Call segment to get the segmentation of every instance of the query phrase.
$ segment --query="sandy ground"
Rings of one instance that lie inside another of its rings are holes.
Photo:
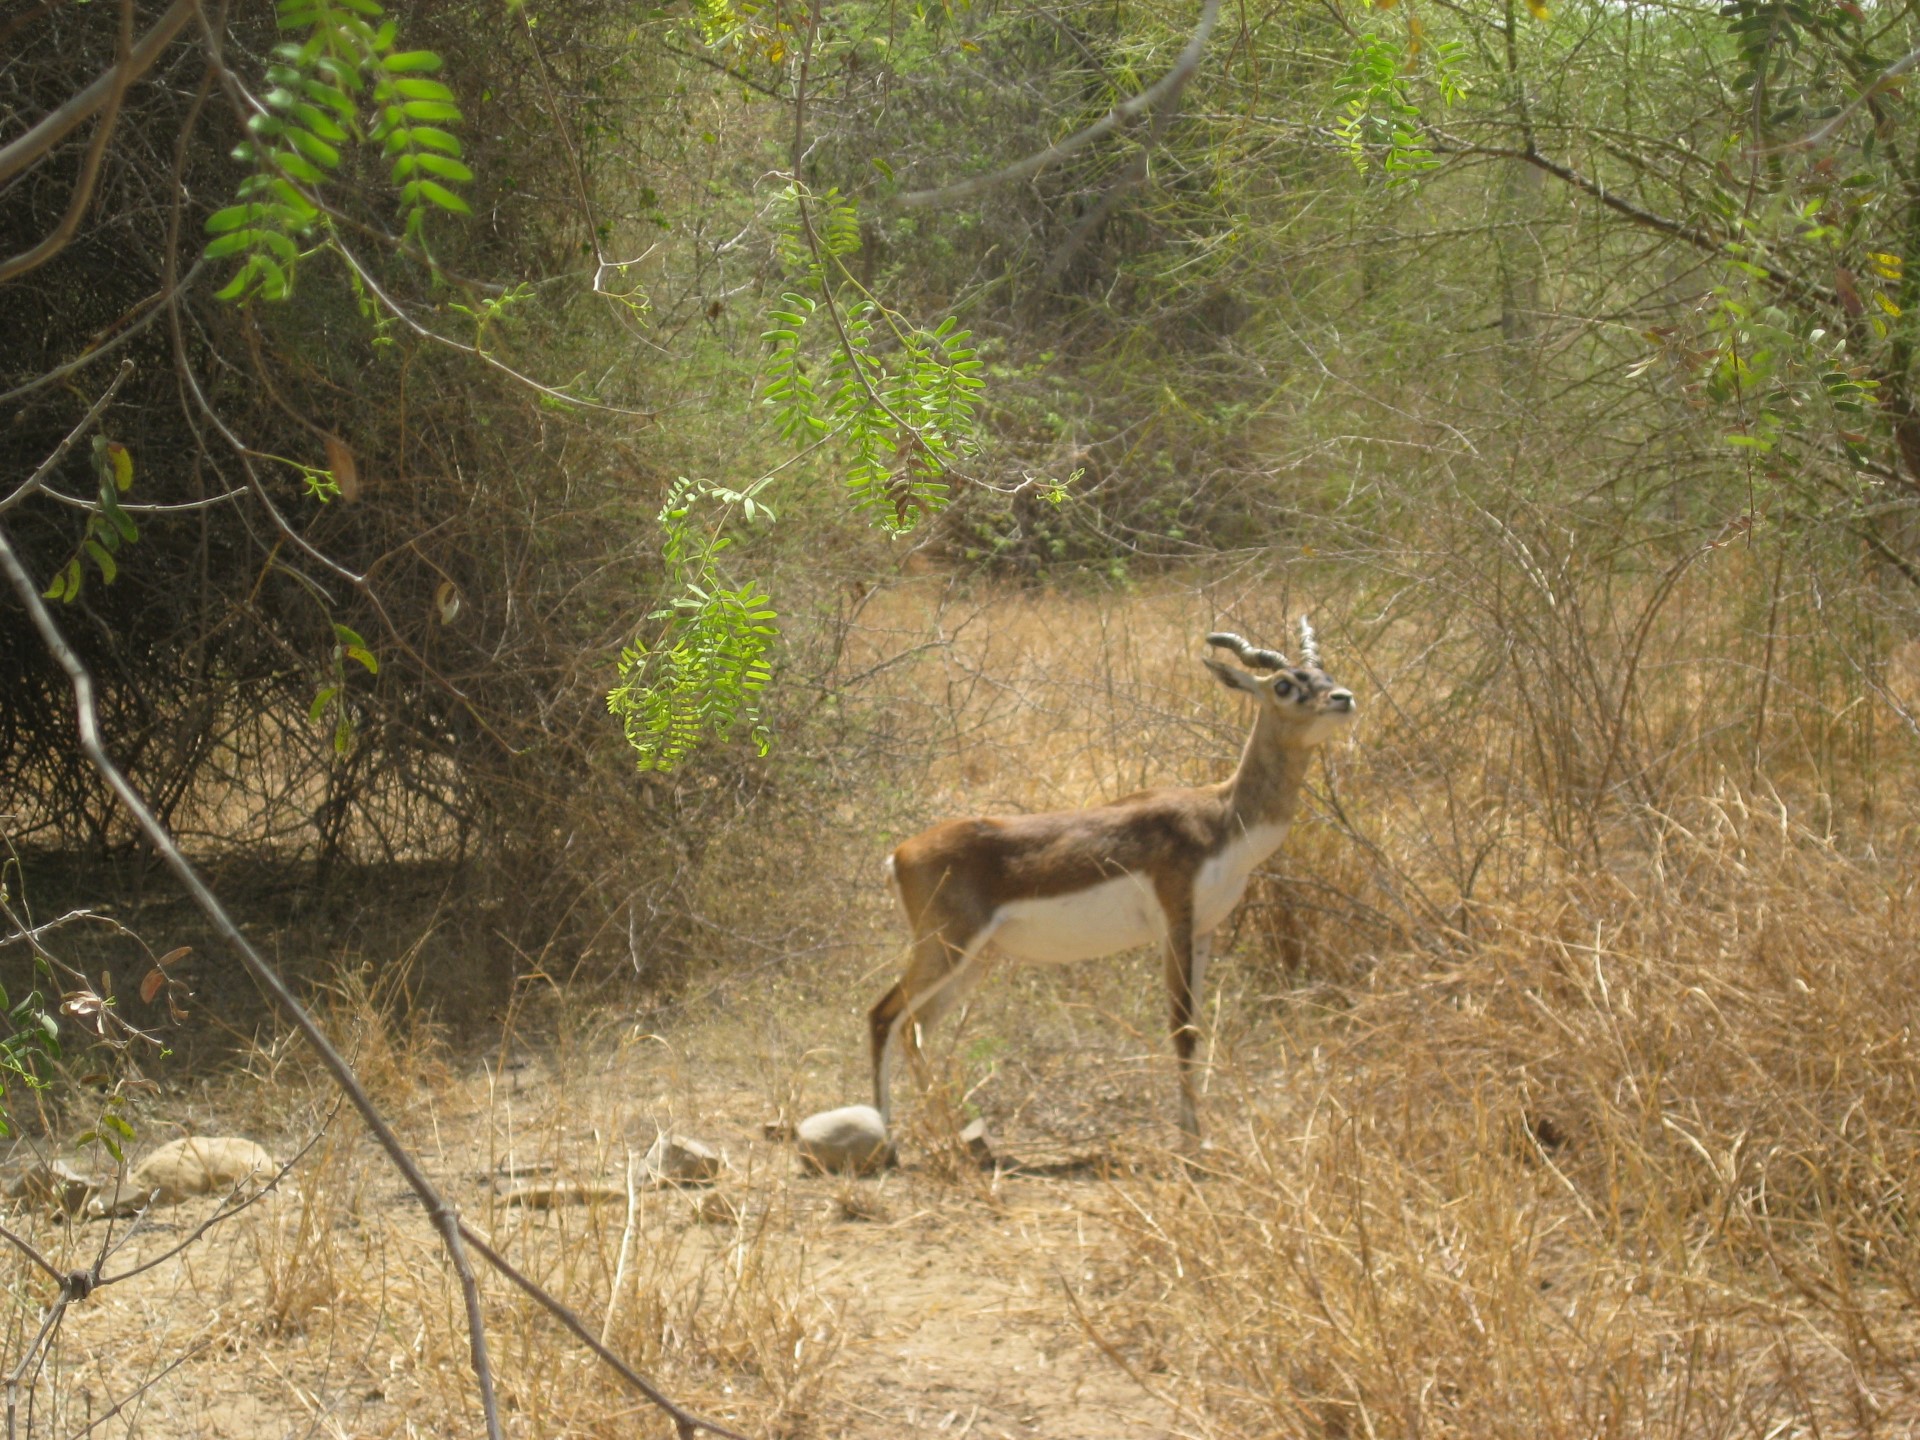
[[[1024,1065],[983,1086],[985,1100],[1011,1129],[994,1135],[1000,1168],[981,1171],[940,1146],[941,1122],[917,1100],[901,1167],[875,1180],[807,1175],[767,1123],[793,1116],[801,1091],[841,1088],[858,1069],[839,1053],[757,1054],[723,1012],[670,1047],[630,1026],[566,1056],[528,1051],[511,1060],[398,1060],[377,1076],[407,1138],[463,1212],[596,1327],[604,1320],[627,1213],[624,1175],[663,1124],[721,1148],[728,1174],[702,1192],[638,1191],[633,1268],[609,1341],[691,1403],[756,1435],[1092,1437],[1181,1433],[1175,1408],[1094,1329],[1082,1305],[1112,1283],[1125,1257],[1114,1228],[1125,1207],[1112,1179],[1157,1154],[1164,1127],[1136,1083],[1155,1066],[1144,1053],[1056,1058],[1082,1067],[1075,1102],[1051,1115],[1036,1099],[1050,1077]],[[70,1308],[39,1388],[41,1433],[143,1436],[368,1436],[475,1433],[454,1292],[417,1205],[348,1115],[338,1115],[274,1193],[194,1239],[221,1205],[212,1197],[154,1213],[132,1230],[17,1213],[11,1222],[68,1266],[85,1266],[110,1242],[109,1276],[153,1265]],[[514,1307],[498,1281],[488,1283],[492,1345],[510,1434],[670,1434],[670,1427],[630,1401],[557,1328]],[[139,1149],[182,1131],[254,1134],[284,1156],[315,1132],[272,1110],[298,1093],[309,1118],[325,1093],[291,1063],[265,1087],[222,1080],[156,1102]],[[506,1191],[554,1182],[599,1186],[599,1199],[546,1212],[504,1204]],[[14,1354],[38,1322],[33,1297],[16,1294],[8,1348]]]

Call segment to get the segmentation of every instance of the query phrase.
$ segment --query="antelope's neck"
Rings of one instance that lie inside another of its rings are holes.
[[[1312,749],[1281,744],[1278,721],[1263,707],[1249,737],[1238,767],[1227,787],[1229,829],[1250,832],[1258,828],[1284,827],[1292,820],[1311,761]]]

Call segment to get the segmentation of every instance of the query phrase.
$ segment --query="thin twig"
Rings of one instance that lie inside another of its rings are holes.
[[[988,174],[940,187],[901,193],[896,202],[908,209],[942,205],[969,197],[991,187],[1027,177],[1073,153],[1157,105],[1164,96],[1184,85],[1200,58],[1219,18],[1220,0],[1205,0],[1197,26],[1170,71],[1151,87],[1112,108],[1105,117],[1045,149]]]
[[[1876,96],[1891,88],[1891,82],[1920,63],[1919,47],[1889,65],[1851,101],[1817,129],[1801,139],[1779,146],[1752,152],[1760,156],[1770,156],[1817,148],[1829,140],[1862,108]]]
[[[3,1225],[0,1225],[0,1236],[14,1245],[58,1283],[65,1283],[65,1275],[32,1244]]]
[[[606,1313],[599,1337],[601,1343],[606,1344],[614,1326],[623,1295],[637,1227],[639,1196],[635,1180],[636,1156],[629,1146],[625,1174],[627,1205],[627,1211]]]
[[[55,448],[31,476],[4,500],[0,500],[0,516],[40,489],[74,444],[95,423],[111,401],[120,386],[131,374],[134,367],[131,360],[124,360],[114,379],[81,420]]]
[[[124,96],[135,77],[131,64],[133,25],[133,0],[122,0],[113,83],[62,218],[51,231],[29,249],[0,262],[0,284],[26,274],[54,257],[71,241],[92,198],[106,151],[116,129]]]
[[[459,1221],[460,1233],[477,1254],[508,1280],[543,1307],[631,1386],[673,1419],[681,1435],[690,1436],[697,1429],[703,1429],[729,1440],[748,1440],[744,1435],[686,1410],[661,1392],[594,1336],[576,1314],[542,1287],[524,1275],[498,1252],[469,1223]]]
[[[0,530],[0,565],[49,653],[67,674],[75,697],[80,742],[84,752],[144,836],[286,1018],[314,1050],[336,1084],[351,1101],[440,1233],[465,1297],[473,1367],[490,1440],[503,1438],[485,1335],[484,1313],[478,1285],[463,1245],[457,1213],[432,1184],[365,1089],[348,1062],[278,973],[255,949],[105,749],[100,734],[91,677],[60,632],[9,538]]]
[[[198,8],[198,0],[176,0],[132,49],[125,62],[115,64],[16,139],[0,147],[0,182],[6,181],[38,161],[54,145],[106,105],[117,87],[133,80],[152,66],[175,36],[191,21]]]

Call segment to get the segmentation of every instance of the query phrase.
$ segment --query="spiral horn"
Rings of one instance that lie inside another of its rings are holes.
[[[1275,670],[1289,668],[1290,662],[1280,652],[1254,647],[1241,636],[1228,632],[1214,632],[1206,637],[1206,644],[1231,650],[1249,668]]]
[[[1316,669],[1321,668],[1316,635],[1307,617],[1303,614],[1298,621],[1302,644],[1303,664]]]

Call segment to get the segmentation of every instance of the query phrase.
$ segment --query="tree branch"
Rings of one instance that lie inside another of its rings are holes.
[[[124,62],[117,63],[16,139],[0,147],[0,182],[6,181],[38,161],[54,145],[107,104],[117,88],[122,88],[154,65],[165,48],[191,20],[197,8],[197,0],[176,0],[132,50]]]
[[[1478,145],[1430,126],[1431,133],[1441,142],[1434,148],[1444,154],[1522,160],[1599,201],[1602,205],[1644,227],[1680,240],[1701,252],[1724,258],[1728,257],[1728,241],[1704,230],[1647,209],[1608,189],[1603,183],[1550,158],[1532,147],[1519,148]],[[1744,262],[1752,265],[1783,292],[1832,305],[1840,303],[1834,291],[1762,260],[1749,259]]]
[[[348,1062],[279,975],[246,938],[138,792],[107,753],[100,734],[91,677],[61,633],[7,535],[0,530],[0,566],[46,648],[67,675],[74,694],[81,748],[144,836],[276,1006],[313,1049],[340,1090],[348,1097],[440,1232],[465,1297],[473,1367],[490,1440],[504,1440],[485,1337],[484,1315],[477,1282],[462,1241],[457,1214],[426,1176],[365,1089]]]
[[[124,360],[114,379],[81,420],[67,435],[33,474],[0,503],[0,516],[42,488],[74,443],[98,420],[123,382],[130,376],[134,368],[131,360]]]
[[[92,197],[105,153],[116,127],[123,98],[134,77],[129,61],[132,41],[133,0],[122,0],[113,84],[66,209],[56,227],[31,248],[0,263],[0,285],[34,269],[56,255],[69,243]]]
[[[936,188],[905,192],[896,197],[897,203],[910,209],[949,204],[997,185],[1024,178],[1073,153],[1151,109],[1183,87],[1197,65],[1219,18],[1220,0],[1205,0],[1197,26],[1169,73],[1146,90],[1116,106],[1097,122],[1037,153],[988,174]]]

